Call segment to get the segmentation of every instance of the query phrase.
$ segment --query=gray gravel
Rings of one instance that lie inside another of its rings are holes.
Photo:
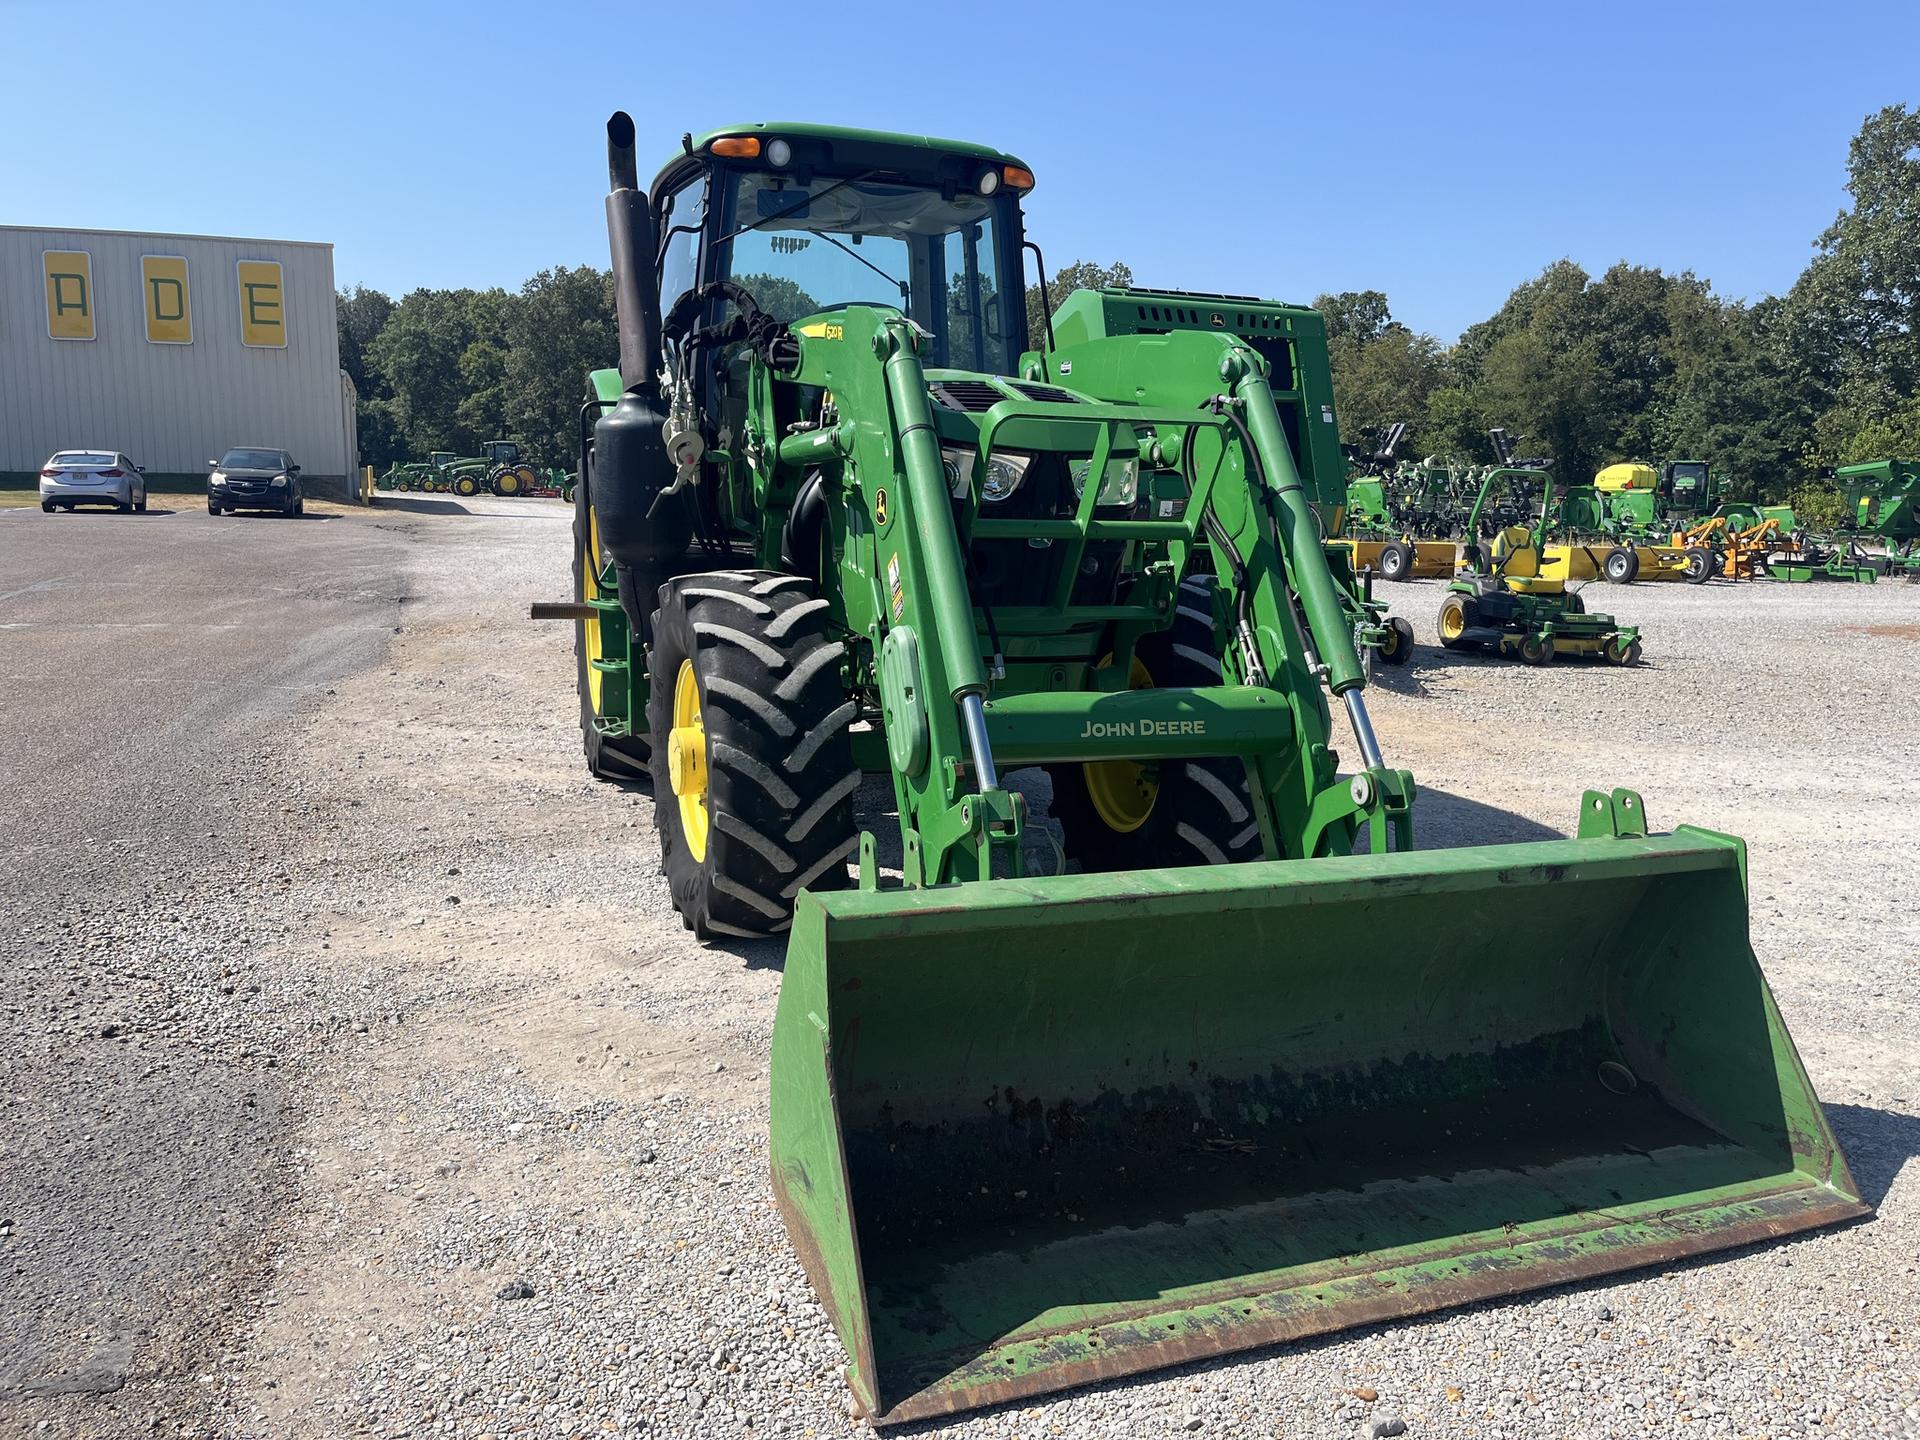
[[[156,949],[145,962],[181,999],[127,987],[120,1024],[211,1027],[276,1064],[276,1107],[251,1140],[285,1191],[244,1207],[260,1230],[259,1264],[225,1287],[184,1281],[211,1321],[204,1345],[164,1383],[134,1343],[122,1387],[108,1396],[0,1396],[0,1416],[66,1434],[342,1435],[850,1435],[837,1342],[788,1247],[765,1180],[766,1072],[779,946],[703,950],[686,939],[658,881],[650,799],[589,782],[578,764],[567,628],[525,623],[525,602],[565,592],[566,511],[553,502],[420,502],[338,522],[390,566],[389,641],[312,701],[284,773],[283,871],[231,894],[234,935],[217,930],[217,896],[186,911],[192,944]],[[1437,585],[1381,586],[1423,640],[1413,670],[1382,675],[1373,708],[1387,753],[1422,777],[1421,836],[1427,845],[1567,832],[1582,787],[1628,783],[1645,792],[1656,824],[1699,823],[1745,835],[1752,849],[1754,944],[1878,1219],[1737,1255],[1323,1339],[971,1416],[944,1428],[955,1436],[1738,1436],[1919,1435],[1920,1036],[1920,818],[1913,689],[1920,676],[1920,587],[1597,587],[1588,597],[1647,627],[1647,668],[1633,672],[1565,664],[1545,673],[1433,649]],[[97,1010],[47,1043],[81,1080],[120,1044],[84,1036]],[[63,1259],[0,1235],[19,1287]],[[138,1173],[148,1151],[130,1143],[105,1162]]]

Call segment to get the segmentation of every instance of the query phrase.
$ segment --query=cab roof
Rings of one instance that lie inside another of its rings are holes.
[[[857,152],[884,148],[926,152],[926,158],[954,157],[1030,169],[1020,158],[985,145],[935,137],[802,122],[753,122],[714,129],[697,136],[689,137],[680,153],[670,157],[654,181],[656,188],[692,157],[707,158],[710,145],[716,140],[735,136],[776,137],[844,145]]]

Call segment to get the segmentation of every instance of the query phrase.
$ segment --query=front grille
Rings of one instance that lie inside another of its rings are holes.
[[[968,380],[933,382],[928,388],[934,398],[949,409],[970,413],[981,413],[1009,397],[997,387],[984,381]]]
[[[1015,383],[1013,387],[1026,398],[1037,402],[1055,404],[1078,404],[1082,402],[1078,396],[1057,387],[1032,383]]]

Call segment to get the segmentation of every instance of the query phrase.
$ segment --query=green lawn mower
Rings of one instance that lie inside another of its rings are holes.
[[[1568,589],[1566,577],[1543,573],[1566,563],[1564,547],[1555,561],[1548,562],[1545,535],[1553,505],[1554,484],[1542,461],[1514,460],[1505,430],[1490,431],[1502,463],[1486,472],[1467,527],[1469,537],[1464,549],[1468,573],[1449,585],[1436,622],[1443,647],[1454,650],[1482,649],[1543,666],[1562,656],[1599,657],[1622,667],[1638,664],[1642,653],[1638,628],[1619,625],[1612,615],[1588,612],[1579,593]],[[1542,508],[1534,529],[1507,526],[1483,546],[1478,523],[1493,493],[1506,488],[1541,495]]]

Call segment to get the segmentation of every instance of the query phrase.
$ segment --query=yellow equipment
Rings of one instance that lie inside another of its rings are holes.
[[[1376,574],[1391,580],[1450,578],[1458,569],[1458,545],[1451,541],[1390,541],[1375,539],[1342,539],[1332,543],[1350,550],[1354,574],[1370,567]]]
[[[1655,489],[1658,481],[1658,473],[1652,466],[1635,462],[1621,462],[1606,466],[1594,475],[1594,488],[1603,493],[1614,493]]]

